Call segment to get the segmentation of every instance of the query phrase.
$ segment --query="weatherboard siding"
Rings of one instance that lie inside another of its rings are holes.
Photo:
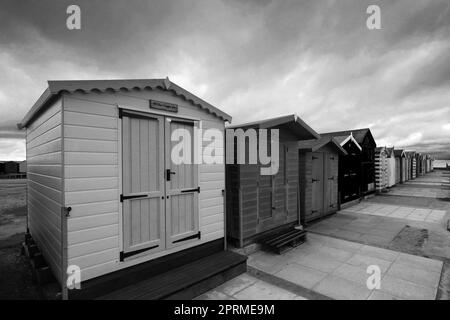
[[[136,110],[149,111],[148,99],[171,102],[178,105],[178,113],[166,113],[167,116],[187,117],[201,120],[203,130],[214,128],[224,132],[224,124],[222,120],[182,99],[169,92],[158,90],[133,91],[122,94],[114,93],[76,93],[64,96],[64,143],[65,205],[72,208],[68,222],[68,264],[78,265],[82,271],[82,281],[111,272],[151,259],[224,237],[224,206],[223,191],[225,187],[224,179],[225,175],[224,164],[199,165],[199,185],[201,189],[199,196],[199,225],[201,233],[201,240],[149,256],[144,254],[123,262],[119,261],[122,239],[119,195],[120,191],[120,122],[118,115],[118,105]],[[215,142],[217,155],[224,155],[224,139],[219,139]],[[212,142],[204,141],[203,146],[208,146]]]
[[[62,100],[58,99],[41,114],[27,129],[26,136],[28,189],[27,187],[28,221],[29,230],[56,278],[61,282],[62,249],[61,242],[62,238],[61,227],[62,185],[62,129],[61,122]]]

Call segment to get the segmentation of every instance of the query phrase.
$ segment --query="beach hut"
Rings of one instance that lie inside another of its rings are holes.
[[[300,193],[300,211],[305,222],[308,222],[325,216],[334,213],[338,210],[338,169],[339,157],[347,155],[345,150],[334,138],[328,137],[323,137],[318,140],[299,141],[298,145],[300,153],[299,157]]]
[[[48,81],[48,87],[19,124],[19,128],[26,128],[26,145],[28,169],[28,230],[54,275],[61,285],[63,296],[70,298],[91,298],[117,289],[118,295],[109,298],[140,298],[153,299],[167,297],[203,282],[227,278],[227,274],[245,271],[245,258],[225,251],[225,217],[224,204],[225,174],[223,137],[225,122],[232,120],[229,115],[167,79],[67,81]],[[209,131],[213,133],[217,161],[206,163],[204,159],[194,157],[212,142],[202,139],[201,132]],[[67,270],[77,270],[82,289],[67,290]],[[129,290],[126,294],[118,289],[139,282],[146,283],[151,290]],[[166,282],[171,278],[178,278],[177,282]]]
[[[412,151],[411,154],[411,179],[413,179],[417,178],[417,156],[418,156],[416,152],[414,151]]]
[[[369,128],[325,133],[321,134],[322,137],[334,137],[346,151],[347,155],[339,157],[339,191],[340,195],[339,199],[341,204],[358,199],[375,191],[375,152],[376,144]]]
[[[388,172],[388,186],[389,188],[395,185],[396,181],[396,167],[395,158],[394,147],[390,148],[386,148],[387,155],[387,159],[388,167],[387,166]]]
[[[298,141],[305,140],[318,139],[319,135],[296,115],[290,115],[227,127],[227,131],[232,130],[237,133],[239,129],[249,134],[256,131],[259,138],[259,130],[263,129],[272,130],[278,130],[279,136],[279,161],[278,170],[275,174],[263,175],[261,169],[266,166],[259,161],[252,164],[237,164],[237,154],[233,154],[233,159],[227,161],[226,169],[227,211],[227,232],[229,241],[237,247],[243,247],[249,244],[264,240],[273,235],[292,231],[292,227],[301,224],[300,209],[299,166],[299,158]],[[245,153],[248,154],[255,145],[245,143]],[[227,146],[231,139],[235,139],[237,144],[237,137],[230,138],[227,133]],[[260,143],[257,148],[262,148]]]
[[[376,190],[377,192],[381,192],[385,191],[388,186],[389,181],[388,166],[389,168],[388,159],[388,152],[386,147],[377,147],[375,150],[375,168]]]
[[[405,152],[401,149],[396,149],[394,150],[395,160],[395,169],[396,174],[395,183],[402,183],[406,181],[407,181],[407,161]]]
[[[420,153],[416,153],[416,177],[418,177],[422,175],[423,173],[422,174],[423,159],[423,155]]]

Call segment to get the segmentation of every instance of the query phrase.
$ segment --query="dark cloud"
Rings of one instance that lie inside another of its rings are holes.
[[[449,134],[450,69],[449,65],[450,39],[450,19],[449,2],[444,0],[402,0],[394,1],[364,0],[341,0],[226,1],[212,0],[155,1],[45,0],[3,0],[0,4],[0,106],[2,117],[0,124],[0,138],[16,138],[21,136],[14,127],[45,88],[47,79],[138,78],[169,77],[175,82],[228,112],[239,122],[296,112],[318,132],[370,126],[379,143],[411,146],[425,143],[436,147],[450,143]],[[66,7],[71,4],[79,4],[82,12],[82,30],[69,32],[66,27]],[[370,31],[366,28],[366,7],[371,4],[381,5],[382,30]],[[2,150],[18,150],[15,142]]]

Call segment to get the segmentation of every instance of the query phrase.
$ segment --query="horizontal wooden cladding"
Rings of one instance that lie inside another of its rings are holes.
[[[61,281],[61,214],[62,192],[62,159],[61,155],[62,141],[61,110],[61,99],[48,108],[27,127],[27,141],[26,145],[27,153],[27,170],[28,182],[27,193],[28,215],[28,225],[31,233],[56,278]]]
[[[68,232],[78,231],[88,229],[94,226],[106,226],[116,224],[118,224],[119,215],[118,212],[114,212],[110,213],[105,213],[87,216],[76,217],[71,219],[71,223],[68,227]]]
[[[39,146],[47,142],[55,140],[59,138],[61,138],[61,125],[57,125],[57,126],[42,134],[38,136],[31,141],[27,141],[27,148],[31,149],[35,147]]]
[[[214,190],[220,190],[224,189],[225,186],[224,181],[201,181],[200,183],[201,191]]]
[[[60,241],[54,238],[54,231],[49,229],[45,224],[45,220],[41,220],[38,215],[31,206],[29,208],[29,228],[32,235],[45,259],[51,268],[53,273],[58,280],[61,281],[61,262]]]
[[[200,209],[218,206],[223,206],[223,197],[224,196],[220,195],[216,197],[205,197],[205,199],[201,199],[200,202]],[[223,211],[223,208],[222,209]]]
[[[60,152],[62,149],[62,140],[61,138],[57,138],[57,139],[42,143],[41,145],[36,146],[32,148],[27,148],[27,157],[33,157],[37,155],[41,155],[51,153]]]
[[[64,152],[65,162],[66,165],[118,165],[118,153],[109,153],[105,152],[101,153],[91,152]]]
[[[87,114],[105,116],[114,117],[118,118],[118,111],[116,106],[110,104],[100,103],[90,100],[81,98],[81,99],[74,98],[70,96],[67,96],[65,102],[64,106],[66,111],[70,111]]]
[[[54,240],[59,241],[57,235],[60,231],[60,223],[61,217],[60,208],[52,202],[47,199],[34,190],[32,188],[28,197],[28,204],[30,211],[30,213],[39,216],[39,221],[46,224],[45,225],[49,230],[53,231],[52,236]]]
[[[61,125],[61,114],[62,114],[59,110],[58,112],[54,114],[51,118],[43,122],[41,126],[35,128],[35,130],[27,130],[27,143],[31,143],[35,141],[37,137],[38,138],[45,135],[49,132],[50,132],[55,129],[53,128],[60,127]]]
[[[117,129],[118,127],[118,119],[115,117],[106,116],[90,114],[76,112],[66,111],[64,113],[64,125],[74,125],[86,127],[104,128],[108,128]]]
[[[62,193],[60,189],[55,189],[42,184],[38,183],[35,181],[29,179],[28,182],[28,188],[34,190],[39,193],[39,197],[40,196],[44,195],[46,198],[50,199],[55,202],[55,203],[60,204],[62,200]]]
[[[225,172],[225,165],[223,164],[202,164],[199,166],[199,170],[201,174],[201,175],[205,173],[220,173],[224,174]]]
[[[64,127],[64,137],[68,138],[72,138],[94,140],[99,140],[118,141],[118,136],[117,129],[91,127],[75,125],[70,125],[66,124]]]
[[[65,200],[66,202],[66,207],[74,204],[83,203],[88,203],[93,202],[118,200],[118,193],[117,189],[104,189],[102,190],[96,190],[78,191],[66,192]]]
[[[88,255],[93,253],[110,249],[115,249],[119,251],[119,236],[114,236],[105,238],[94,240],[78,244],[68,246],[68,258],[70,259],[78,257],[85,255]]]
[[[43,111],[41,115],[34,120],[33,122],[28,125],[27,130],[27,134],[31,133],[41,126],[50,119],[56,114],[60,112],[61,112],[61,99],[58,99],[53,105],[49,107],[44,111]]]
[[[72,209],[71,213],[71,217],[75,218],[76,217],[88,216],[93,215],[105,213],[118,212],[119,201],[117,199],[112,201],[102,201],[87,203],[75,204],[71,205]],[[71,219],[69,219],[69,228],[70,226]]]
[[[110,224],[112,225],[91,227],[92,228],[77,231],[73,231],[68,233],[68,241],[69,245],[72,245],[85,242],[116,236],[118,235],[118,224]]]
[[[45,175],[35,173],[31,172],[27,172],[28,179],[42,185],[44,185],[57,190],[61,190],[62,184],[62,178],[60,177],[56,177]]]
[[[70,152],[82,152],[103,153],[101,152],[118,153],[118,145],[117,141],[90,140],[76,139],[69,138],[65,138],[65,151]]]
[[[118,177],[118,165],[65,165],[65,179],[76,178],[81,178],[102,177]]]
[[[99,190],[106,189],[114,189],[118,190],[118,177],[96,177],[92,178],[76,178],[66,179],[65,184],[65,192],[76,191]]]
[[[83,255],[70,259],[70,264],[76,265],[80,267],[81,269],[95,265],[113,261],[118,261],[118,248],[113,248],[111,249],[103,250],[95,252],[85,255]],[[82,273],[82,280],[83,278],[83,271]]]
[[[28,165],[44,163],[47,164],[54,165],[58,164],[61,165],[62,157],[62,152],[60,151],[56,151],[56,152],[41,154],[33,156],[29,156],[27,159],[27,163]]]

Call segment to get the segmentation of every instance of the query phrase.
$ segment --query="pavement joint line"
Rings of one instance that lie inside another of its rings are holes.
[[[247,272],[251,275],[258,279],[278,287],[291,292],[299,296],[301,296],[309,300],[336,300],[332,298],[310,289],[304,287],[292,282],[254,267],[252,266],[247,266]]]
[[[350,240],[346,238],[334,235],[335,234],[328,234],[324,233],[314,230],[308,230],[308,232],[319,235],[333,238],[361,244],[388,250],[420,257],[436,260],[443,262],[449,262],[450,264],[450,258],[448,258],[432,255],[429,256],[417,254],[405,251],[400,251],[397,249],[393,249],[388,246],[384,246],[379,244],[371,244],[355,239]]]

